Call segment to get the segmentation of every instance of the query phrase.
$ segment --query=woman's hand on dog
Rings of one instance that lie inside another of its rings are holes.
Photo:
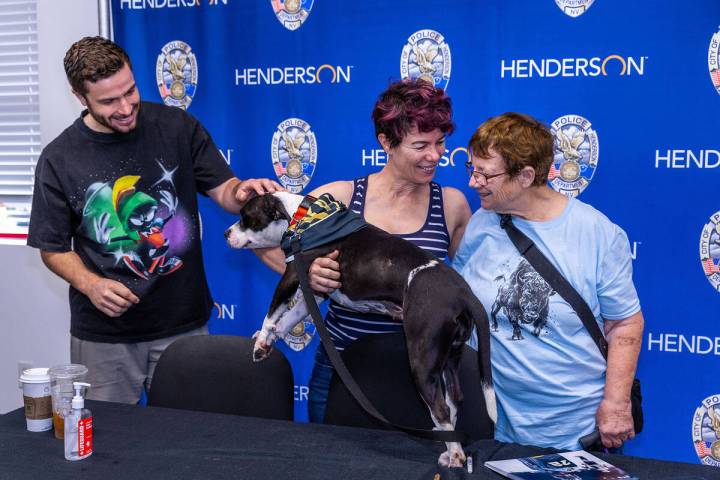
[[[310,287],[315,291],[319,293],[329,294],[343,285],[339,282],[340,276],[340,266],[337,260],[340,251],[336,250],[325,256],[316,258],[310,266],[308,273]]]

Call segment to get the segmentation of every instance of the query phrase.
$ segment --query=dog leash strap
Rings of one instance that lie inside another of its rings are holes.
[[[604,358],[607,360],[608,350],[608,344],[601,331],[590,308],[587,303],[537,247],[532,240],[523,233],[513,224],[511,215],[501,214],[500,224],[520,253],[559,295],[573,308],[593,339]]]
[[[299,239],[294,238],[291,243],[293,263],[306,304],[322,343],[333,366],[338,375],[353,397],[366,412],[382,424],[420,438],[438,441],[451,442],[465,442],[469,439],[464,433],[456,431],[440,431],[419,429],[397,425],[390,422],[379,412],[365,395],[350,373],[334,345],[331,339],[312,291],[309,285],[307,273],[307,267],[302,254]]]

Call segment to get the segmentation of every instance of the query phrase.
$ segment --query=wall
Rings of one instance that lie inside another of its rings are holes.
[[[22,398],[17,388],[17,366],[19,361],[31,362],[33,366],[48,366],[69,361],[69,310],[67,298],[67,284],[44,268],[37,250],[22,246],[0,245],[0,262],[6,281],[0,292],[0,302],[3,306],[1,317],[3,335],[0,344],[0,414],[22,406]],[[63,72],[62,59],[70,44],[81,37],[98,33],[97,0],[38,0],[38,16],[41,132],[43,145],[52,140],[76,118],[81,106],[71,94]]]

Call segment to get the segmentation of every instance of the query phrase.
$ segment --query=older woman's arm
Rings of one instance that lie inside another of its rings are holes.
[[[605,320],[605,333],[609,346],[604,396],[597,411],[596,420],[604,447],[619,447],[625,441],[635,436],[631,411],[630,391],[635,374],[641,345],[644,322],[642,312],[637,312],[624,320]]]

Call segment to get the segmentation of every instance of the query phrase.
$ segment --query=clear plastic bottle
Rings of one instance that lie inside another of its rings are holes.
[[[82,395],[82,387],[90,388],[90,384],[79,382],[73,382],[73,387],[75,391],[75,395],[72,400],[72,410],[65,416],[64,423],[64,436],[65,458],[71,461],[81,460],[91,455],[93,451],[92,432],[92,415],[90,410],[84,408],[84,399]]]

